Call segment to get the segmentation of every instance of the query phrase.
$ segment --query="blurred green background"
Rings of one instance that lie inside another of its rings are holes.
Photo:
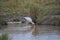
[[[49,23],[49,22],[53,22],[54,19],[57,24],[58,23],[60,23],[60,15],[59,17],[60,13],[60,0],[0,0],[0,14],[1,18],[0,16],[1,19],[0,20],[5,20],[18,19],[22,16],[20,15],[25,15],[25,14],[29,16],[34,20],[32,21],[36,21],[37,25],[39,23],[45,23],[45,21]],[[55,19],[56,19],[57,20],[55,20]],[[57,21],[58,22],[56,22],[56,21]]]

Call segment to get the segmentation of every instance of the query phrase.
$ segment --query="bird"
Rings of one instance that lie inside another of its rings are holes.
[[[20,23],[24,23],[27,22],[31,24],[32,25],[32,29],[35,29],[35,23],[33,22],[31,17],[23,17],[22,19],[21,17]]]

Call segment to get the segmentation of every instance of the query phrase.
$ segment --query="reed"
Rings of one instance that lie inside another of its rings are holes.
[[[3,33],[0,37],[0,40],[8,40],[8,34],[7,33]]]

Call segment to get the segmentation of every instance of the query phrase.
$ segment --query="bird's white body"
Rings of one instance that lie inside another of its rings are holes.
[[[30,17],[23,17],[27,20],[26,21],[31,23],[34,24],[34,23]]]

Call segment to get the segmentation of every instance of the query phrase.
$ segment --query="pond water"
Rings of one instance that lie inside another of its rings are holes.
[[[9,40],[60,40],[60,26],[51,26],[47,25],[49,26],[43,25],[36,25],[36,29],[34,30],[32,30],[30,25],[27,26],[27,25],[22,26],[21,24],[10,24],[6,26],[8,27],[4,29],[3,32],[5,32],[9,33]]]

